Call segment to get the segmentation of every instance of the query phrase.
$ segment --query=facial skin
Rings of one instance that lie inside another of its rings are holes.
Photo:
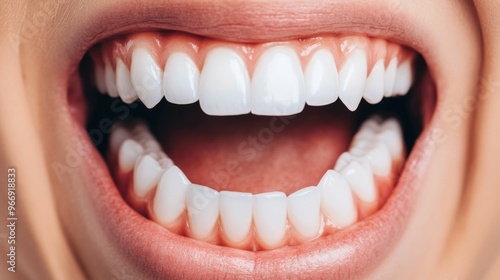
[[[108,31],[96,23],[114,16],[104,12],[135,1],[79,1],[18,1],[4,4],[0,13],[0,34],[7,39],[0,42],[0,105],[0,168],[3,175],[8,167],[16,167],[18,178],[17,190],[19,226],[17,230],[17,253],[19,257],[15,275],[2,268],[1,279],[59,279],[112,278],[122,268],[131,276],[149,275],[145,271],[131,265],[131,258],[109,238],[109,230],[102,221],[100,211],[105,211],[85,189],[94,188],[89,177],[103,175],[92,171],[92,157],[86,157],[60,181],[51,164],[67,161],[68,151],[76,146],[70,123],[60,116],[69,116],[61,107],[65,100],[66,84],[81,58],[80,49],[85,48],[84,40],[103,39]],[[488,276],[492,279],[499,273],[500,221],[497,216],[500,211],[497,167],[500,163],[500,133],[498,129],[500,98],[500,58],[495,51],[500,42],[499,4],[494,1],[428,1],[404,2],[394,7],[398,17],[415,19],[414,46],[430,66],[439,99],[435,117],[426,139],[431,156],[422,162],[422,177],[415,186],[418,190],[411,216],[400,240],[384,260],[365,276],[376,279],[478,279]],[[234,20],[227,29],[218,30],[205,28],[202,35],[218,35],[221,39],[239,41],[243,29],[255,40],[266,41],[277,37],[280,31],[264,33],[251,32],[251,24],[259,25],[259,18],[272,21],[272,17],[257,8],[265,2],[248,1],[257,11],[241,22]],[[407,33],[380,23],[349,24],[347,19],[340,19],[336,26],[346,32],[350,31],[392,39],[397,42],[411,42]],[[127,22],[111,21],[110,29],[127,26],[131,30],[151,24],[168,27],[168,22],[159,20],[154,8],[168,10],[169,1],[141,1],[145,12]],[[358,7],[380,7],[391,4],[389,0],[375,4],[370,1],[356,1]],[[190,32],[199,23],[186,16],[186,25],[180,28]],[[305,30],[290,28],[284,33],[291,37],[300,35]],[[46,3],[52,3],[54,12],[39,13]],[[196,8],[203,1],[183,1]],[[6,206],[6,193],[2,191],[1,204]],[[6,210],[1,210],[1,220],[6,220]],[[3,239],[0,244],[4,253],[7,246]],[[213,27],[225,20],[217,17]],[[344,1],[338,1],[340,7],[348,7]],[[293,5],[302,5],[298,2],[282,1]],[[149,13],[154,20],[147,22]]]

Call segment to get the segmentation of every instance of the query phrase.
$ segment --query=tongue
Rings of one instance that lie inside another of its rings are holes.
[[[243,116],[225,117],[206,116],[196,103],[194,106],[173,106],[157,111],[162,116],[154,116],[155,120],[165,120],[152,125],[156,135],[166,152],[188,177],[192,183],[204,185],[220,191],[224,190],[256,193],[280,191],[290,194],[299,189],[317,184],[327,170],[332,169],[339,155],[347,149],[353,132],[353,117],[341,106],[306,108],[300,115],[278,117],[247,115]]]

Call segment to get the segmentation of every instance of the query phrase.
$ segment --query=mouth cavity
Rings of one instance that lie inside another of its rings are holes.
[[[427,70],[419,55],[406,47],[380,39],[362,36],[346,36],[328,35],[285,41],[262,43],[234,43],[175,32],[145,32],[116,37],[94,46],[82,62],[80,67],[86,104],[83,120],[93,141],[107,162],[115,183],[126,203],[140,214],[170,232],[203,242],[250,251],[269,250],[310,242],[328,235],[334,235],[376,214],[390,197],[404,167],[405,161],[433,108],[435,97],[426,84],[433,81],[423,78]],[[114,119],[108,141],[103,145],[92,134],[92,128],[103,126],[103,119]]]

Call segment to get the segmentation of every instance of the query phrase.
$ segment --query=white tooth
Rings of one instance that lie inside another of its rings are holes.
[[[252,221],[253,197],[251,193],[232,192],[226,191],[222,191],[220,194],[220,199],[219,204],[222,227],[227,238],[232,242],[237,244],[244,241],[244,239],[248,236]]]
[[[273,249],[280,245],[283,240],[286,230],[287,208],[287,199],[285,194],[281,192],[271,192],[255,195],[254,196],[254,203],[253,208],[254,222],[257,234],[266,249]]]
[[[392,159],[397,159],[403,156],[403,149],[404,151],[403,142],[403,137],[401,129],[399,125],[396,120],[392,119],[393,120],[386,121],[382,126],[381,130],[378,134],[378,139],[387,146],[391,155]]]
[[[140,143],[144,147],[147,152],[162,152],[162,150],[161,146],[156,139],[151,133],[148,126],[144,123],[141,121],[142,122],[137,122],[132,129],[132,134],[134,139]]]
[[[377,137],[378,137],[376,132],[368,130],[363,130],[365,131],[359,131],[355,136],[351,142],[350,151],[352,150],[356,150],[360,149],[364,150],[369,146],[376,141]]]
[[[110,151],[112,155],[116,155],[121,147],[122,143],[127,139],[131,138],[131,136],[128,130],[123,127],[120,123],[114,123],[112,127],[112,132],[109,140],[110,150]]]
[[[320,226],[320,190],[316,187],[309,187],[297,191],[289,196],[288,196],[287,200],[288,220],[298,233],[303,237],[307,239],[312,239],[318,235]]]
[[[174,104],[190,104],[198,101],[198,90],[199,76],[200,74],[198,68],[188,54],[181,52],[177,52],[172,54],[171,54],[165,66],[163,81],[163,90],[166,100]]]
[[[134,191],[135,195],[139,198],[143,198],[157,185],[161,175],[162,171],[163,171],[157,160],[150,155],[145,155],[138,160],[135,167],[133,179],[134,183]]]
[[[106,93],[107,91],[106,86],[105,75],[104,66],[103,66],[99,63],[96,62],[95,65],[95,80],[96,86],[99,92],[102,93]]]
[[[164,226],[168,226],[175,222],[186,209],[186,197],[188,186],[190,183],[184,174],[175,164],[166,170],[161,177],[154,199],[153,210],[158,223]]]
[[[344,64],[339,74],[339,80],[340,88],[339,97],[348,109],[352,111],[356,110],[359,105],[363,95],[367,77],[367,65],[366,56],[364,50],[357,50],[352,53]]]
[[[204,112],[209,115],[235,115],[246,114],[250,112],[250,80],[245,62],[236,52],[226,48],[218,48],[213,50],[207,55],[203,69],[200,76],[200,83],[199,88],[200,94],[199,98],[201,107]]]
[[[192,234],[195,239],[204,240],[210,237],[213,231],[219,215],[219,196],[218,192],[210,188],[204,186],[193,184],[189,184],[187,192],[187,205],[189,222],[189,226]]]
[[[400,95],[405,95],[409,90],[412,84],[413,80],[412,65],[411,60],[408,60],[404,62],[397,68],[396,77],[394,88],[394,93]]]
[[[109,96],[114,97],[118,97],[118,93],[116,83],[116,79],[115,72],[110,62],[106,61],[105,63],[105,67],[104,72],[105,70],[105,76],[106,86]]]
[[[391,170],[392,162],[390,151],[388,150],[387,146],[380,142],[377,142],[374,144],[366,151],[362,157],[367,159],[374,174],[381,176],[384,176],[389,174]]]
[[[344,228],[351,225],[357,221],[357,209],[349,186],[342,175],[333,170],[328,170],[323,177],[318,185],[321,193],[321,210],[332,222],[337,228]]]
[[[371,170],[361,163],[356,160],[352,160],[347,166],[342,169],[340,173],[342,174],[348,183],[353,192],[364,202],[368,203],[373,202],[377,199],[377,195],[374,182],[373,177]]]
[[[305,84],[300,59],[292,48],[284,46],[278,46],[265,51],[258,61],[251,82],[252,113],[258,115],[290,115],[298,113],[302,111],[305,105]]]
[[[128,68],[122,60],[118,58],[117,63],[116,76],[117,88],[119,96],[121,97],[122,101],[129,104],[133,102],[138,98],[132,84],[130,72]]]
[[[386,70],[385,74],[384,85],[385,89],[384,92],[384,96],[387,97],[393,96],[394,88],[394,86],[396,78],[397,65],[398,63],[397,58],[392,58]]]
[[[316,52],[312,57],[305,71],[304,76],[306,88],[306,101],[308,105],[315,106],[320,106],[330,104],[334,102],[338,99],[338,74],[333,55],[330,51],[322,49]]]
[[[385,73],[384,64],[383,60],[379,60],[374,66],[367,80],[364,94],[364,98],[368,103],[373,104],[377,104],[383,99],[384,95],[384,85]]]
[[[338,158],[335,165],[334,169],[338,171],[339,171],[345,168],[352,160],[353,159],[351,153],[347,152],[343,152]]]
[[[137,158],[144,153],[144,149],[139,143],[132,139],[126,139],[122,144],[118,156],[118,160],[120,169],[123,173],[127,173],[133,170],[136,162]]]
[[[162,86],[162,70],[157,65],[155,61],[148,51],[142,48],[138,48],[133,51],[131,67],[131,78],[134,89],[139,98],[147,108],[152,108],[158,104],[163,97]]]
[[[361,146],[360,144],[368,139],[369,140],[375,138],[376,133],[380,130],[380,125],[381,119],[380,121],[379,117],[372,116],[364,122],[354,136],[351,142],[351,147],[356,147]]]

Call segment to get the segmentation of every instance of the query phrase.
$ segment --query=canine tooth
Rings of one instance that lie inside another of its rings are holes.
[[[409,90],[411,86],[413,78],[412,69],[412,65],[411,60],[407,60],[402,63],[401,64],[397,69],[396,74],[396,78],[394,88],[394,93],[398,95],[405,95]]]
[[[139,143],[132,139],[126,139],[122,144],[119,151],[118,158],[119,165],[122,172],[127,173],[133,170],[136,162],[137,158],[144,153],[144,149]]]
[[[209,115],[235,115],[246,114],[250,112],[250,80],[245,62],[236,52],[226,48],[218,48],[209,52],[206,58],[204,66],[200,76],[200,105],[203,111]]]
[[[357,221],[357,209],[350,189],[348,184],[345,180],[343,176],[334,170],[328,170],[323,177],[318,185],[321,193],[321,210],[337,228],[344,228],[351,225]]]
[[[170,55],[165,66],[163,80],[163,90],[166,100],[174,104],[190,104],[198,101],[198,89],[200,72],[199,72],[198,68],[188,54],[181,52],[177,52]]]
[[[397,66],[398,62],[397,58],[392,58],[387,68],[385,73],[384,86],[385,88],[384,92],[384,96],[387,97],[393,96],[396,77]]]
[[[285,194],[281,192],[271,192],[255,195],[254,196],[254,203],[253,208],[254,222],[257,235],[266,249],[272,249],[278,247],[283,240],[286,230],[287,208],[287,199]]]
[[[209,238],[213,231],[219,215],[219,193],[212,189],[204,186],[193,184],[189,184],[187,192],[187,206],[189,222],[189,226],[192,234],[195,239],[202,240]]]
[[[317,236],[319,232],[320,226],[320,193],[318,187],[309,187],[297,191],[289,196],[288,195],[287,202],[288,220],[298,233],[303,237],[307,239],[311,239]]]
[[[95,80],[96,86],[99,92],[102,93],[106,93],[107,90],[106,87],[105,75],[104,66],[96,62],[95,65]]]
[[[134,183],[134,191],[135,195],[139,198],[144,198],[157,184],[160,178],[161,174],[163,170],[157,160],[150,155],[145,155],[138,160],[135,167],[133,179]]]
[[[334,102],[338,99],[338,74],[333,55],[330,51],[323,49],[318,51],[314,54],[309,62],[304,74],[306,89],[306,104],[313,106],[320,106],[330,104]]]
[[[164,226],[168,226],[177,220],[181,214],[186,210],[186,197],[188,186],[190,183],[184,174],[178,167],[174,165],[167,169],[162,175],[158,185],[154,199],[153,210],[158,223]]]
[[[230,241],[237,244],[244,241],[244,239],[248,236],[252,221],[253,199],[253,195],[249,193],[222,191],[220,195],[219,207],[222,226],[225,234]]]
[[[302,111],[305,105],[305,86],[303,73],[301,67],[301,63],[296,53],[292,48],[284,46],[278,46],[265,51],[258,61],[253,75],[251,85],[252,113],[258,115],[290,115],[298,113]]]
[[[378,60],[375,64],[370,74],[367,79],[366,84],[365,91],[363,96],[366,101],[371,104],[377,104],[383,99],[384,95],[384,83],[385,73],[384,64],[383,60]]]
[[[134,102],[138,98],[132,84],[130,72],[128,68],[122,60],[118,59],[117,61],[116,78],[117,87],[118,93],[124,103],[130,103]]]
[[[354,159],[349,162],[347,166],[343,168],[340,172],[344,177],[348,183],[352,191],[364,202],[373,202],[377,199],[377,195],[374,182],[373,177],[371,170],[361,163]]]
[[[344,64],[339,74],[339,80],[340,88],[339,97],[348,109],[352,111],[356,110],[363,96],[367,77],[367,65],[366,56],[364,50],[355,50],[350,56]]]
[[[148,51],[142,48],[138,48],[133,51],[131,67],[131,78],[134,89],[139,98],[147,108],[152,108],[158,104],[163,97],[162,88],[162,70],[157,65],[155,61]]]
[[[114,97],[118,97],[118,92],[116,84],[116,77],[115,72],[110,62],[106,61],[104,70],[106,86],[109,96]]]

